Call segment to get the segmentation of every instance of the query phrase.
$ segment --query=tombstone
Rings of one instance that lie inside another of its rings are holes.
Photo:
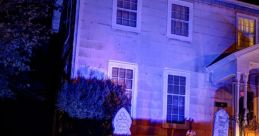
[[[213,132],[213,136],[228,136],[229,122],[229,116],[227,112],[223,109],[220,110],[215,113],[214,124]]]
[[[113,120],[113,122],[114,132],[112,132],[116,135],[131,135],[130,129],[132,122],[132,120],[129,114],[126,109],[122,107],[116,114]]]

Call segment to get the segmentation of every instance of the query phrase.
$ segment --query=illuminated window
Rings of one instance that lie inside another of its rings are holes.
[[[164,72],[164,100],[163,115],[166,122],[167,123],[184,123],[185,119],[189,117],[189,100],[190,80],[190,74],[187,72],[183,71],[166,69]]]
[[[131,107],[128,108],[126,107],[129,112],[130,112],[132,117],[134,118],[135,117],[136,105],[136,97],[137,77],[137,65],[132,63],[123,62],[117,61],[109,61],[108,74],[109,78],[116,84],[123,86],[125,88],[127,97],[130,98],[131,102]]]
[[[129,30],[138,31],[140,27],[140,1],[142,0],[114,0],[113,15],[113,27],[116,28]]]
[[[168,9],[168,22],[167,35],[172,38],[177,38],[177,39],[190,41],[191,39],[192,21],[192,4],[188,2],[181,1],[169,0]]]
[[[256,19],[252,17],[240,15],[238,15],[237,21],[238,25],[237,42],[237,48],[242,48],[252,46],[256,43]]]

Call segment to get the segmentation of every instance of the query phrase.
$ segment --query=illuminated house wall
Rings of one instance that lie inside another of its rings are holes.
[[[241,13],[259,17],[255,12],[245,11],[241,9],[236,9],[226,4],[215,3],[205,0],[201,1],[191,0],[180,0],[188,3],[193,7],[190,13],[192,20],[189,22],[192,28],[190,32],[191,39],[185,39],[168,36],[167,32],[168,22],[168,0],[140,0],[139,11],[141,15],[139,19],[140,23],[139,29],[132,30],[130,29],[117,27],[113,25],[113,13],[115,0],[81,0],[78,4],[78,11],[76,37],[74,47],[73,69],[72,73],[75,77],[80,73],[84,73],[84,70],[88,67],[96,68],[104,72],[109,76],[109,65],[115,64],[129,65],[134,67],[136,73],[135,78],[133,104],[134,102],[133,119],[140,119],[149,120],[157,122],[165,122],[166,106],[165,96],[167,83],[165,73],[169,72],[187,75],[190,80],[187,84],[189,94],[186,94],[189,109],[185,109],[185,118],[191,117],[196,122],[213,122],[215,92],[218,88],[210,84],[210,74],[206,71],[206,67],[228,48],[236,44],[236,19],[237,13]],[[218,75],[236,69],[230,67]],[[243,8],[248,7],[245,3]],[[210,125],[208,130],[212,131]]]

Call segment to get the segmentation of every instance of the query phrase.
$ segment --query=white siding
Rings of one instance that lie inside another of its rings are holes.
[[[171,39],[166,36],[167,24],[167,0],[143,0],[142,7],[142,12],[141,29],[139,33],[132,32],[114,29],[112,27],[112,0],[81,0],[79,18],[79,24],[76,60],[76,70],[84,66],[90,66],[99,68],[107,72],[109,60],[115,60],[138,64],[138,93],[136,103],[136,117],[142,119],[161,120],[163,111],[162,107],[163,103],[163,72],[164,68],[168,68],[185,70],[191,72],[190,101],[190,116],[195,119],[200,120],[212,119],[213,101],[212,97],[214,88],[208,88],[206,84],[206,74],[203,72],[206,66],[209,64],[226,49],[235,43],[235,19],[236,11],[220,7],[216,7],[200,3],[193,3],[193,28],[192,41],[188,42]],[[209,106],[212,107],[210,111],[205,108]]]

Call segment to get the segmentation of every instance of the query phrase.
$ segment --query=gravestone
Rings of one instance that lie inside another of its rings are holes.
[[[121,108],[116,114],[113,120],[113,122],[114,132],[112,132],[116,135],[131,135],[130,129],[132,122],[132,120],[129,114],[125,108]]]
[[[214,124],[213,132],[213,136],[228,136],[229,122],[229,116],[227,112],[223,109],[220,110],[215,113]]]

